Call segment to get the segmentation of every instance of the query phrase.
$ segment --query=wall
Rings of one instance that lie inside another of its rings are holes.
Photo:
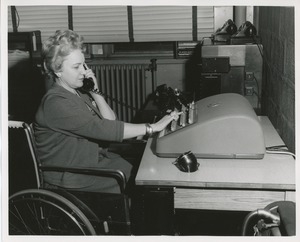
[[[257,18],[256,21],[258,30],[258,34],[261,38],[264,49],[264,56],[262,98],[262,109],[263,115],[267,115],[288,147],[290,151],[295,152],[295,70],[294,66],[295,58],[294,50],[295,52],[294,15],[294,7],[258,7],[255,9]]]
[[[185,79],[184,81],[185,75],[185,65],[186,59],[160,59],[162,60],[157,60],[157,86],[164,84],[174,89],[176,88],[182,91],[185,89]]]

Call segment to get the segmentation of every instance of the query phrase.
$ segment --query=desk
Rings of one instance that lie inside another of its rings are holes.
[[[174,202],[173,207],[170,211],[178,208],[189,209],[219,210],[234,211],[251,211],[259,208],[263,208],[272,202],[282,200],[288,200],[295,201],[295,161],[292,156],[279,154],[265,154],[264,158],[260,160],[222,159],[197,159],[200,164],[199,170],[193,173],[185,173],[180,171],[172,163],[175,158],[161,158],[156,156],[153,151],[155,144],[155,138],[148,140],[141,162],[136,178],[136,185],[156,190],[170,189],[169,195],[173,197],[169,200]],[[261,116],[259,118],[262,125],[265,138],[266,147],[284,144],[282,140],[267,117]]]

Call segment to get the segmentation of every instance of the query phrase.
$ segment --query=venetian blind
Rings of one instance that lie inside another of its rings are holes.
[[[133,22],[133,31],[134,41],[186,41],[193,40],[192,31],[193,31],[192,6],[132,6]],[[214,28],[214,14],[213,7],[198,6],[197,9],[197,14],[198,38],[210,36]]]
[[[12,7],[8,6],[8,32],[12,32],[13,30],[12,18],[11,13],[11,8]]]
[[[41,32],[42,41],[46,39],[51,35],[58,29],[68,29],[68,11],[67,6],[15,6],[18,13],[19,19],[19,24],[18,31],[21,32],[29,31],[40,30]],[[10,11],[10,7],[9,6],[8,32],[13,30]]]
[[[73,26],[74,30],[84,36],[85,42],[129,42],[128,31],[128,27],[127,6],[73,6]]]
[[[208,6],[198,6],[197,9],[197,34],[198,40],[200,40],[204,37],[211,37],[211,34],[214,33],[214,7]]]
[[[157,41],[178,40],[191,40],[192,34],[192,7],[174,6],[132,6],[133,22],[133,35],[135,41],[152,41],[159,40]]]
[[[186,41],[193,40],[193,27],[192,6],[132,6],[132,22],[128,19],[127,6],[72,6],[72,17],[70,20],[74,30],[84,36],[86,42],[129,42],[129,27],[132,27],[133,38],[135,42],[152,41]],[[38,6],[16,6],[20,20],[18,31],[24,31],[41,30],[42,40],[44,40],[52,34],[58,29],[64,29],[69,28],[69,23],[68,6]],[[213,33],[214,27],[214,7],[210,6],[197,6],[197,37],[199,41],[203,37],[208,37]],[[9,6],[8,11],[8,30],[12,31],[11,11]]]

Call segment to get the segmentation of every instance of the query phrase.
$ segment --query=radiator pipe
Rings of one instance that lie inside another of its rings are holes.
[[[247,8],[246,6],[245,6],[234,6],[234,21],[238,29],[246,20]]]
[[[152,93],[156,90],[157,84],[157,75],[156,77],[157,71],[157,62],[156,64],[157,59],[151,59],[151,62],[150,67],[149,65],[152,75]]]

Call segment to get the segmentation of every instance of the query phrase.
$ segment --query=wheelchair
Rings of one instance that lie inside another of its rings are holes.
[[[8,143],[9,153],[9,235],[131,235],[131,225],[129,199],[125,193],[126,179],[125,175],[120,170],[103,169],[90,169],[79,167],[73,167],[43,166],[40,162],[36,149],[32,127],[24,121],[14,121],[10,120],[8,124],[9,138]],[[120,194],[116,194],[96,192],[72,191],[55,187],[48,188],[44,187],[43,174],[46,171],[54,171],[75,173],[88,175],[109,177],[113,178],[118,182],[120,189]]]
[[[296,212],[295,203],[291,201],[276,201],[268,205],[263,209],[258,209],[250,212],[244,219],[242,227],[241,235],[244,236],[296,236]]]

